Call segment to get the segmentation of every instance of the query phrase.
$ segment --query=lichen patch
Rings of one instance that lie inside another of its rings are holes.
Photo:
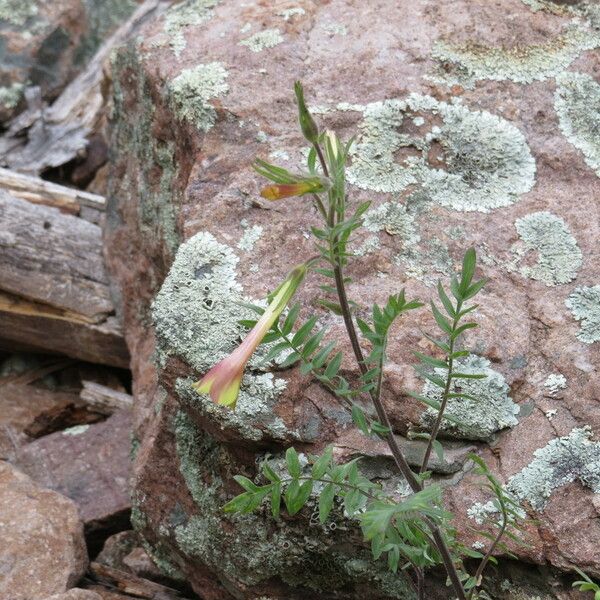
[[[519,406],[513,402],[509,395],[510,389],[502,374],[492,369],[488,360],[482,357],[472,355],[457,363],[457,371],[469,374],[486,374],[486,379],[457,379],[451,388],[454,393],[460,391],[477,399],[449,398],[446,411],[448,415],[454,418],[459,422],[442,421],[441,431],[448,437],[473,440],[489,440],[493,434],[503,429],[516,426],[518,422],[516,417],[519,413]],[[427,381],[422,391],[423,395],[439,402],[441,398],[441,390],[431,382]],[[423,425],[428,428],[432,426],[438,412],[429,407],[422,415],[421,420]],[[447,371],[436,369],[437,374],[444,377]]]
[[[583,286],[575,289],[565,302],[566,306],[570,309],[575,319],[580,322],[580,330],[577,335],[578,339],[588,344],[600,341],[600,285],[588,287]]]
[[[251,36],[241,41],[240,45],[248,47],[252,51],[256,53],[264,51],[266,49],[274,47],[283,42],[284,39],[279,29],[266,29]]]
[[[595,493],[600,493],[600,442],[593,442],[591,431],[586,427],[573,429],[569,435],[551,440],[546,446],[535,451],[533,461],[517,474],[510,478],[506,488],[520,500],[528,502],[535,510],[542,512],[554,490],[576,480],[588,487]]]
[[[485,80],[492,80],[496,81],[509,80],[519,83],[529,83],[555,77],[561,73],[583,52],[600,46],[600,34],[590,29],[572,24],[561,34],[545,43],[525,46],[516,46],[512,48],[490,47],[472,42],[462,45],[455,44],[445,41],[437,41],[433,48],[432,57],[445,67],[428,78],[440,83],[448,85],[459,84],[471,89],[476,81]],[[448,71],[449,64],[452,68]]]
[[[555,109],[557,113],[561,130],[567,139],[582,152],[586,163],[591,168],[600,176],[600,85],[590,75],[572,72],[566,72],[557,77],[557,88],[555,94]]]
[[[30,0],[0,0],[0,21],[6,21],[14,26],[21,27],[31,18],[35,17],[38,13],[38,9],[37,2]]]
[[[429,96],[412,94],[405,100],[393,99],[367,105],[363,110],[364,119],[360,126],[361,135],[353,151],[353,163],[348,171],[348,180],[359,187],[380,192],[401,192],[410,185],[418,184],[431,201],[457,210],[487,212],[492,209],[510,205],[533,187],[535,180],[535,163],[522,132],[505,120],[484,111],[472,111],[459,103],[440,102]],[[400,132],[406,116],[419,117],[421,112],[441,119],[441,125],[431,125],[428,133],[416,135]],[[433,166],[427,157],[434,143],[443,149],[445,166]],[[402,147],[415,150],[400,164],[396,162],[395,155]]]
[[[537,252],[538,256],[536,264],[520,266],[519,271],[524,276],[541,282],[548,286],[567,283],[575,279],[582,262],[582,253],[563,219],[547,211],[543,211],[529,214],[517,220],[515,224],[524,248],[524,253]],[[516,251],[523,257],[521,249],[517,247]]]
[[[170,102],[177,117],[181,120],[188,121],[202,131],[207,132],[213,127],[216,121],[216,110],[209,101],[225,94],[230,90],[226,80],[228,73],[221,63],[213,62],[184,70],[168,84]]]
[[[21,99],[25,85],[19,82],[14,82],[9,86],[4,86],[0,87],[0,105],[8,109],[12,109],[15,108]]]
[[[218,4],[219,0],[185,0],[173,6],[167,12],[165,18],[164,30],[169,38],[169,44],[176,56],[180,56],[187,44],[184,33],[187,26],[198,26],[209,20],[213,15],[212,9]]]

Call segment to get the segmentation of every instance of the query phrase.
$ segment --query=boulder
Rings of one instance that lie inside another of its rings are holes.
[[[130,507],[129,488],[131,439],[130,434],[131,421],[129,411],[119,411],[105,421],[99,423],[78,425],[40,438],[20,448],[16,455],[15,461],[19,468],[40,484],[67,496],[77,505],[84,523],[88,542],[94,547],[108,534],[127,527]]]
[[[0,536],[2,540],[0,547],[0,597],[15,600],[42,600],[54,594],[62,594],[75,585],[83,575],[87,566],[87,555],[83,533],[83,524],[74,503],[60,494],[42,487],[7,463],[0,461]],[[67,596],[71,600],[75,600],[75,596]]]
[[[465,532],[487,500],[465,456],[475,446],[498,477],[521,499],[531,518],[527,546],[513,548],[519,559],[567,571],[576,566],[600,575],[600,524],[594,495],[600,492],[598,379],[600,272],[596,255],[600,221],[597,201],[599,149],[589,102],[600,97],[598,15],[594,4],[503,0],[493,4],[464,0],[425,0],[399,11],[397,2],[302,1],[289,10],[261,4],[189,1],[180,3],[144,27],[142,35],[115,56],[111,187],[104,243],[107,263],[120,295],[134,379],[136,455],[132,523],[166,567],[180,572],[204,598],[402,598],[410,596],[405,583],[371,560],[357,532],[322,527],[304,518],[274,522],[267,511],[248,516],[226,516],[220,508],[238,491],[233,474],[256,475],[256,461],[292,446],[313,454],[331,442],[338,457],[363,456],[370,476],[395,487],[404,483],[393,470],[385,445],[357,435],[344,408],[325,390],[295,369],[263,371],[256,361],[247,371],[236,412],[215,405],[189,386],[240,342],[240,300],[264,298],[295,264],[315,254],[309,228],[320,221],[305,197],[271,204],[257,195],[262,182],[250,167],[256,156],[295,170],[303,168],[306,144],[299,133],[292,91],[294,79],[301,78],[316,119],[346,139],[357,135],[348,176],[352,202],[373,201],[353,248],[359,257],[348,266],[349,294],[362,311],[402,289],[425,302],[434,297],[437,278],[448,280],[468,247],[475,246],[480,258],[478,274],[489,279],[475,317],[481,327],[467,333],[465,344],[476,352],[463,368],[489,376],[470,385],[480,403],[452,404],[450,410],[467,424],[443,430],[449,461],[433,466],[461,532]],[[404,320],[390,343],[384,398],[401,444],[410,428],[427,426],[431,418],[406,392],[429,391],[413,370],[413,350],[433,351],[423,332],[434,333],[434,320],[423,310]],[[312,278],[298,292],[303,318],[314,312],[342,349],[349,352],[341,319],[316,305],[321,281]],[[424,449],[413,440],[409,456],[415,465]],[[357,376],[351,360],[341,366],[347,379]]]

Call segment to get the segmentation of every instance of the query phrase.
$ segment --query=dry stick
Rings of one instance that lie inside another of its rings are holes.
[[[422,491],[423,487],[406,460],[392,432],[392,427],[391,423],[380,398],[370,392],[370,396],[380,420],[387,430],[385,437],[387,443],[392,453],[395,463],[415,493]],[[342,314],[349,339],[360,370],[363,375],[367,372],[364,356],[358,339],[345,289],[343,273],[340,261],[336,260],[334,267],[334,275]],[[437,547],[441,556],[455,592],[460,600],[466,600],[465,593],[448,548],[438,527],[431,520],[426,519]],[[325,176],[328,176],[328,169],[320,146],[316,142],[314,145]],[[335,214],[330,205],[330,220]],[[332,227],[333,223],[329,221],[328,225]]]

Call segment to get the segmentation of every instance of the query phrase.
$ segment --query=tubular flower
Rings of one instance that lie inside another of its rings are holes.
[[[285,308],[304,278],[308,267],[308,262],[295,267],[272,295],[272,300],[268,307],[240,345],[227,357],[218,363],[198,382],[192,385],[198,393],[209,394],[212,400],[216,403],[235,408],[245,367],[248,361],[267,333]]]
[[[305,102],[303,88],[300,81],[296,81],[294,87],[299,113],[299,122],[304,136],[309,142],[313,144],[317,142],[319,134],[319,130],[317,125],[307,108]]]
[[[272,201],[295,196],[301,196],[307,194],[324,192],[327,188],[326,181],[320,177],[308,177],[293,183],[276,184],[268,186],[262,189],[260,194],[264,198]]]

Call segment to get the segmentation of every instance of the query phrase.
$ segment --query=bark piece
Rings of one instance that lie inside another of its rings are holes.
[[[63,593],[76,584],[86,570],[87,556],[83,534],[83,526],[76,507],[72,501],[53,491],[43,488],[8,463],[0,462],[0,563],[2,567],[0,582],[0,597],[12,600],[40,600],[54,594]]]
[[[100,227],[71,215],[61,213],[57,208],[32,204],[0,190],[0,337],[22,344],[62,353],[72,357],[123,367],[128,366],[128,355],[118,326],[113,316],[114,309],[104,268]]]
[[[94,411],[106,415],[110,415],[119,409],[131,409],[133,400],[131,395],[118,391],[106,386],[90,381],[83,380],[83,388],[80,393],[80,399]]]

